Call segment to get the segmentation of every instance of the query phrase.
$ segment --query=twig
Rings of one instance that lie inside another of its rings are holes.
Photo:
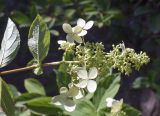
[[[26,71],[31,70],[37,67],[39,65],[33,65],[31,66],[27,66],[22,68],[18,68],[10,70],[0,72],[0,76],[5,75],[12,74],[13,73],[22,72]],[[40,66],[45,67],[47,67],[55,65],[58,65],[62,63],[69,63],[67,64],[72,63],[79,63],[79,61],[59,61],[55,62],[45,63]]]

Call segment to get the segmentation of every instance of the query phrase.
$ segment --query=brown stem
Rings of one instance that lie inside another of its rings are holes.
[[[39,65],[31,65],[33,66],[28,66],[21,68],[14,69],[0,72],[0,76],[14,73],[27,71],[30,70],[31,70],[37,67]],[[58,65],[62,63],[79,63],[79,61],[59,61],[55,62],[45,63],[40,66],[45,67],[56,65]]]

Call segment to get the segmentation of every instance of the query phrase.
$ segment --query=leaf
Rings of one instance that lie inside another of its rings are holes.
[[[16,98],[15,97],[20,95],[21,94],[14,85],[10,84],[9,83],[9,87],[11,94],[12,98]]]
[[[109,97],[114,98],[114,97],[117,93],[119,89],[120,86],[119,81],[120,83],[120,78],[119,74],[115,74],[113,75],[107,76],[104,78],[102,78],[98,84],[98,87],[93,97],[93,102],[97,108],[98,111],[103,108],[106,107],[106,98]]]
[[[89,100],[83,100],[85,99],[77,101],[76,106],[76,107],[75,111],[71,112],[70,115],[73,116],[97,116],[96,108],[95,107]]]
[[[42,97],[42,95],[34,93],[25,93],[21,95],[16,97],[15,99],[16,105],[16,106],[20,107],[24,105],[22,104],[24,104],[28,101],[39,97]]]
[[[123,108],[122,109],[125,113],[126,111],[127,116],[141,116],[141,112],[136,109],[133,107],[127,104],[123,104]]]
[[[9,17],[7,25],[3,38],[1,45],[0,56],[0,66],[1,68],[7,65],[15,58],[17,53],[20,46],[20,37],[19,32],[16,26],[10,18]]]
[[[58,87],[59,88],[61,88],[63,86],[68,86],[68,85],[71,81],[70,75],[68,74],[66,70],[68,66],[65,64],[61,64],[59,67],[58,71],[56,71],[56,79]]]
[[[9,92],[9,88],[7,84],[0,78],[0,106],[7,116],[15,116],[15,111],[14,102]]]
[[[30,28],[28,37],[29,39],[28,38],[28,43],[29,49],[32,54],[34,58],[37,62],[38,65],[40,65],[43,60],[44,60],[47,55],[49,50],[50,40],[50,34],[49,30],[47,26],[39,15],[37,15],[37,16],[33,22]]]
[[[108,107],[102,109],[98,112],[98,116],[111,116],[110,109],[111,108],[106,108]]]
[[[53,115],[58,116],[59,113],[63,111],[62,110],[54,105],[52,104],[51,103],[51,99],[53,98],[49,97],[42,97],[38,98],[31,100],[26,103],[26,105],[31,111],[41,114]]]
[[[22,12],[18,11],[15,11],[13,15],[12,16],[12,17],[18,24],[23,25],[29,26],[31,22],[30,18]]]
[[[24,85],[26,89],[29,93],[36,93],[42,95],[46,95],[45,90],[43,86],[38,80],[31,78],[27,79],[25,79]]]

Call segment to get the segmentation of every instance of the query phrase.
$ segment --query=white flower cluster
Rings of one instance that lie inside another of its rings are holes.
[[[66,38],[68,42],[73,43],[74,43],[75,40],[77,43],[82,43],[83,42],[81,37],[85,36],[87,34],[87,30],[88,30],[93,26],[94,22],[92,21],[88,21],[87,23],[84,19],[80,18],[77,20],[77,25],[74,27],[73,28],[70,24],[64,23],[62,27],[65,33],[67,33],[67,34]]]
[[[96,91],[97,85],[96,81],[95,80],[98,74],[98,71],[96,67],[93,67],[89,69],[89,72],[86,72],[88,71],[84,68],[80,67],[76,69],[77,73],[77,79],[78,83],[72,82],[68,85],[68,89],[67,87],[61,87],[60,90],[60,95],[55,96],[52,100],[55,105],[62,105],[65,110],[69,112],[71,112],[75,110],[76,106],[74,99],[79,99],[83,97],[84,95],[84,91],[86,91],[90,93],[94,93]],[[91,28],[92,27],[94,23],[93,21],[89,21],[87,22],[81,18],[80,17],[77,21],[77,25],[75,27],[71,27],[71,25],[66,23],[62,25],[63,31],[67,33],[66,40],[67,38],[67,42],[62,40],[59,40],[58,43],[61,47],[62,49],[69,48],[75,45],[74,42],[81,43],[83,42],[82,37],[86,35],[87,34],[87,30]]]
[[[98,73],[97,69],[96,67],[92,67],[92,69],[91,67],[88,73],[87,70],[83,68],[79,68],[77,71],[77,79],[80,81],[77,83],[70,83],[68,86],[68,88],[64,87],[61,87],[60,90],[60,95],[58,95],[54,97],[53,96],[52,102],[56,105],[63,105],[64,109],[69,112],[71,112],[75,110],[76,106],[75,102],[74,104],[74,99],[79,99],[83,97],[84,95],[84,90],[82,89],[87,88],[88,93],[92,93],[96,91],[97,85],[96,81],[94,79],[97,77]],[[68,89],[69,87],[69,91]]]

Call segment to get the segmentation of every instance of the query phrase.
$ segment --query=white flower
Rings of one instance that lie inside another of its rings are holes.
[[[118,113],[122,108],[123,103],[123,99],[119,100],[116,100],[112,98],[108,97],[107,99],[106,97],[106,101],[107,105],[106,103],[107,107],[111,108],[111,112],[114,113]]]
[[[83,36],[87,34],[87,30],[88,30],[93,26],[94,22],[95,21],[90,21],[86,22],[84,19],[80,18],[77,20],[77,26],[81,27],[82,29],[83,30],[79,33],[78,34],[79,36]]]
[[[87,87],[87,89],[90,93],[94,93],[96,91],[97,85],[96,81],[92,79],[95,79],[97,77],[98,73],[97,68],[95,67],[91,68],[90,67],[89,73],[84,69],[83,68],[78,70],[77,73],[79,81],[79,83],[74,85],[76,85],[76,86],[80,88],[84,88]]]
[[[74,43],[75,40],[77,43],[82,43],[82,38],[78,35],[82,30],[83,29],[79,26],[76,26],[72,28],[70,24],[64,23],[62,26],[62,27],[65,33],[66,31],[67,35],[66,38],[68,42],[73,43]]]
[[[84,19],[80,18],[77,20],[77,26],[76,26],[72,28],[70,24],[64,23],[62,26],[62,27],[65,33],[66,31],[67,35],[66,38],[68,42],[73,43],[74,43],[75,40],[77,43],[82,43],[82,39],[81,36],[83,36],[87,34],[87,30],[91,28],[93,26],[94,22],[92,21],[88,21],[86,24],[86,21]]]
[[[83,96],[84,98],[83,91],[79,89],[80,88],[73,86],[75,85],[71,83],[67,86],[69,86],[71,93],[72,91],[72,97],[73,95],[75,99],[81,99]]]
[[[113,106],[113,102],[117,101],[116,100],[112,98],[108,97],[107,99],[106,97],[106,101],[107,105],[106,103],[107,107],[111,108]]]
[[[63,105],[64,109],[69,112],[71,112],[75,110],[76,106],[76,105],[72,99],[71,98],[76,95],[78,94],[78,90],[76,86],[75,88],[74,86],[69,89],[69,90],[65,87],[61,87],[60,90],[60,95],[58,95],[52,98],[52,102],[56,105]]]

